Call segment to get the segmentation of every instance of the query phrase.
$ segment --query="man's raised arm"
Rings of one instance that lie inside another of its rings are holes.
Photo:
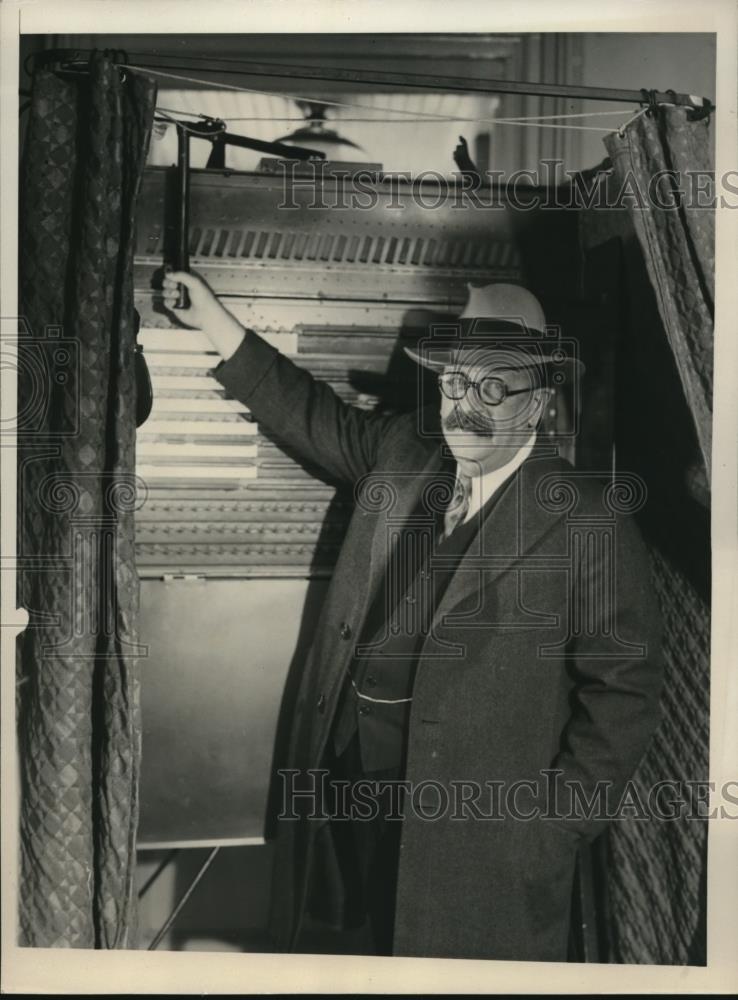
[[[173,314],[186,325],[204,331],[224,361],[212,373],[229,393],[249,408],[259,423],[288,444],[305,459],[322,468],[334,479],[352,483],[373,468],[380,443],[400,418],[395,415],[372,414],[345,403],[332,389],[292,362],[252,330],[244,328],[221,303],[203,279],[192,272],[168,272],[163,281],[165,307],[172,309],[177,299],[177,283],[183,284],[189,292],[190,306]]]

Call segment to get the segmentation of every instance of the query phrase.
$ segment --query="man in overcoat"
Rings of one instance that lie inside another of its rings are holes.
[[[178,281],[187,287],[191,305],[178,316],[209,334],[223,360],[213,374],[262,424],[334,481],[354,488],[355,508],[324,603],[296,698],[282,812],[277,825],[272,927],[279,948],[295,950],[306,911],[347,919],[370,913],[376,953],[410,956],[566,961],[572,888],[578,848],[617,819],[617,806],[658,719],[660,628],[645,550],[629,512],[646,500],[633,476],[621,481],[577,473],[541,435],[541,419],[554,404],[554,371],[574,362],[544,336],[545,319],[538,301],[525,289],[504,284],[473,290],[457,330],[444,339],[429,337],[410,357],[439,375],[441,435],[428,428],[426,405],[405,415],[366,412],[348,404],[232,317],[198,276],[177,271],[164,279],[164,303],[174,304]]]

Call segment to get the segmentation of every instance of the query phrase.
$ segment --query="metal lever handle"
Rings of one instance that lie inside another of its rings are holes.
[[[177,123],[178,154],[177,159],[177,174],[179,199],[178,203],[175,254],[175,269],[189,272],[189,220],[190,176],[189,172],[190,160],[190,135],[186,128]],[[189,296],[186,288],[180,284],[177,302],[174,309],[184,309],[189,307]]]

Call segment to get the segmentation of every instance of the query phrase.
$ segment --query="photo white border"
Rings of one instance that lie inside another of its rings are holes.
[[[23,949],[16,946],[18,780],[15,738],[15,640],[27,617],[15,608],[15,450],[3,440],[0,457],[2,555],[0,565],[2,788],[2,991],[8,993],[365,993],[729,993],[738,990],[738,821],[710,820],[708,879],[708,967],[561,964],[458,960],[214,953]],[[622,0],[618,2],[519,0],[516,5],[464,0],[446,3],[417,0],[246,0],[199,3],[188,0],[84,0],[6,0],[0,7],[0,116],[2,123],[0,171],[0,313],[4,335],[17,314],[18,33],[62,34],[268,32],[530,32],[534,31],[717,32],[716,179],[737,168],[737,15],[734,0]],[[738,488],[738,211],[724,208],[717,211],[716,321],[712,491],[713,603],[710,778],[717,784],[738,778],[738,674],[735,661],[738,647]],[[15,372],[3,369],[0,404],[3,423],[15,414]],[[668,87],[670,80],[654,80],[653,86]]]

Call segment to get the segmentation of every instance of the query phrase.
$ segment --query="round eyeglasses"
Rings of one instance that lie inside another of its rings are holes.
[[[530,386],[517,389],[510,389],[502,378],[495,376],[487,376],[477,381],[470,379],[463,371],[453,371],[444,373],[438,376],[438,382],[441,392],[449,399],[457,401],[465,397],[470,387],[474,387],[479,399],[486,405],[495,406],[499,405],[509,396],[531,392],[534,387]]]

